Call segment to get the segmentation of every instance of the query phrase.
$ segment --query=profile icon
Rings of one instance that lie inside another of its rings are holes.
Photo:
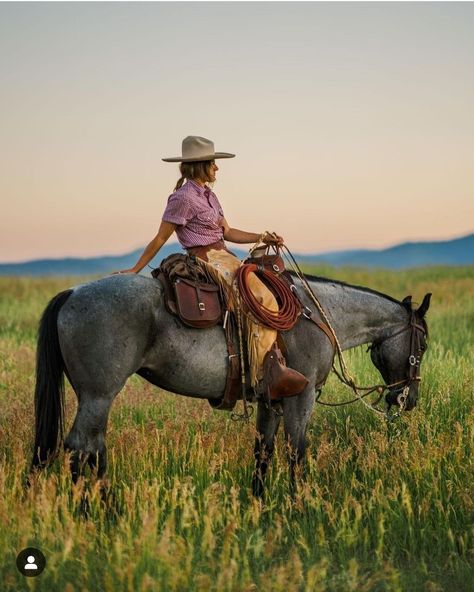
[[[35,562],[35,558],[33,555],[29,555],[27,558],[27,562],[25,566],[24,567],[25,570],[37,570],[38,568],[38,566],[33,562]]]
[[[46,565],[46,560],[44,554],[39,549],[30,547],[24,549],[17,555],[16,562],[17,567],[20,572],[23,575],[27,577],[34,577],[40,575],[43,571]]]

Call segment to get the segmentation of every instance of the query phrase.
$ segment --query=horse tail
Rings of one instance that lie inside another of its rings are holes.
[[[38,334],[36,365],[35,409],[35,441],[31,469],[44,467],[46,463],[56,455],[59,446],[63,439],[64,413],[64,372],[65,366],[60,347],[57,324],[58,314],[61,308],[74,290],[68,289],[56,295],[48,304],[41,317]]]

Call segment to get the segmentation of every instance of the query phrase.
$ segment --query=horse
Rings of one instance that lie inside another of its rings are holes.
[[[165,310],[163,288],[159,280],[141,275],[117,274],[75,286],[59,293],[50,300],[41,317],[38,334],[35,397],[35,438],[31,470],[35,472],[49,464],[57,454],[62,444],[69,453],[73,483],[89,465],[99,480],[107,478],[106,428],[112,403],[131,375],[136,373],[151,383],[175,394],[211,400],[218,400],[224,392],[228,364],[226,340],[221,326],[204,329],[189,328]],[[315,276],[306,276],[307,282],[322,306],[343,350],[370,343],[371,359],[388,387],[386,399],[388,405],[400,405],[400,392],[404,387],[404,409],[408,411],[415,407],[418,395],[420,361],[426,346],[428,330],[425,315],[429,307],[431,294],[427,293],[418,309],[413,308],[410,295],[401,301],[371,289]],[[289,455],[290,484],[294,484],[296,471],[303,463],[306,445],[306,428],[315,403],[315,388],[323,384],[331,370],[334,354],[333,346],[327,335],[305,317],[318,318],[319,313],[295,276],[295,286],[306,311],[293,328],[283,334],[289,366],[305,375],[309,382],[301,394],[282,400],[280,413],[261,399],[257,403],[256,432],[254,451],[255,463],[252,485],[254,496],[263,497],[265,475],[272,458],[275,437],[282,416]],[[77,395],[78,406],[72,428],[64,440],[64,375]]]

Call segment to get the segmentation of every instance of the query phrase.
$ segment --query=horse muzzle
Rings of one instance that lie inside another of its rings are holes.
[[[393,389],[389,391],[385,397],[386,403],[390,406],[396,406],[406,411],[411,411],[416,406],[418,391],[418,382],[415,382],[410,385],[408,389],[406,387]]]

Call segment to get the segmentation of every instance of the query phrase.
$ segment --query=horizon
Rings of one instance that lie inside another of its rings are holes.
[[[356,247],[344,249],[337,249],[328,251],[306,252],[295,251],[293,254],[303,256],[314,256],[327,255],[360,250],[375,251],[382,251],[408,244],[444,243],[467,238],[474,235],[474,231],[459,236],[443,239],[412,240],[399,242],[379,248],[375,247]],[[113,253],[104,253],[87,256],[75,255],[69,255],[53,257],[42,257],[33,259],[13,260],[10,261],[0,260],[0,265],[20,264],[46,260],[52,260],[77,259],[81,260],[109,258],[127,256],[139,250],[143,247],[139,246],[123,252]],[[172,245],[176,245],[178,249],[182,249],[177,240],[170,240],[162,247],[168,247]],[[247,250],[245,244],[230,243],[228,244],[235,245],[234,250]]]
[[[215,189],[230,226],[256,232],[276,230],[295,253],[312,254],[361,249],[381,250],[406,242],[439,242],[471,234],[474,217],[472,154],[474,86],[474,5],[462,3],[213,3],[6,3],[0,4],[0,57],[2,149],[1,179],[0,262],[19,263],[31,260],[115,256],[143,248],[156,234],[167,198],[177,179],[177,164],[163,163],[160,158],[179,155],[183,137],[192,133],[213,139],[216,150],[236,153],[236,159],[220,160]],[[206,30],[199,38],[199,53],[196,57],[196,32]]]

